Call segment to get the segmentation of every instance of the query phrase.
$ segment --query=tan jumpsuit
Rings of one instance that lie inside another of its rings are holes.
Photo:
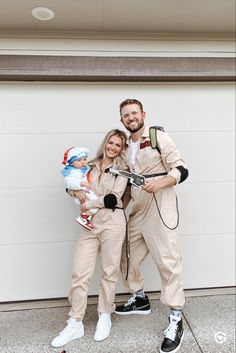
[[[101,255],[102,274],[99,289],[98,312],[103,313],[110,313],[114,311],[115,307],[114,303],[116,287],[120,268],[120,263],[122,247],[124,241],[126,228],[126,222],[123,209],[117,208],[113,210],[104,207],[103,199],[106,194],[111,193],[116,195],[118,202],[117,207],[123,207],[121,199],[127,184],[127,180],[119,176],[116,177],[109,173],[100,173],[100,168],[97,162],[91,172],[90,180],[94,191],[98,198],[97,200],[91,200],[86,202],[86,208],[98,208],[97,212],[92,218],[93,231],[83,229],[76,247],[72,277],[72,287],[69,296],[69,301],[71,305],[70,316],[78,320],[82,320],[84,316],[87,304],[87,298],[89,283],[94,271],[99,251]]]
[[[182,309],[185,301],[183,289],[181,257],[178,229],[170,230],[165,226],[160,218],[156,204],[152,193],[148,193],[140,188],[132,186],[131,190],[132,202],[132,210],[129,219],[130,261],[130,266],[128,278],[125,283],[130,292],[133,293],[143,288],[144,284],[144,279],[140,271],[140,265],[147,256],[150,253],[159,271],[161,279],[161,299],[162,303],[170,307]],[[147,126],[143,133],[139,147],[136,155],[135,172],[139,174],[146,175],[161,173],[165,172],[176,179],[176,184],[180,181],[181,173],[176,167],[181,166],[186,167],[185,163],[182,158],[179,151],[171,138],[165,133],[161,131],[157,131],[158,143],[161,149],[161,157],[157,149],[152,149],[149,143],[149,129]],[[176,195],[173,187],[166,187],[155,193],[156,198],[162,218],[169,228],[174,228],[177,223],[177,218]],[[124,275],[126,272],[126,263],[125,250],[122,254],[121,268]],[[130,147],[127,148],[127,161],[130,162]],[[156,179],[164,177],[162,176],[153,178]],[[149,276],[154,278],[154,273]]]

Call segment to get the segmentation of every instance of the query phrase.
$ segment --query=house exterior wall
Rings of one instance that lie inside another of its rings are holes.
[[[5,152],[1,170],[0,204],[1,224],[0,249],[1,284],[0,301],[22,300],[63,297],[67,296],[70,285],[73,252],[81,227],[73,220],[78,214],[78,209],[64,191],[63,182],[60,173],[62,157],[65,149],[73,145],[83,145],[89,147],[92,157],[105,133],[115,127],[122,128],[119,121],[118,108],[119,102],[128,97],[136,97],[143,102],[148,115],[147,122],[151,125],[162,125],[175,140],[188,164],[190,175],[187,181],[176,188],[179,197],[180,217],[180,228],[184,270],[184,288],[202,288],[230,286],[234,285],[234,122],[234,84],[229,82],[195,83],[175,82],[171,83],[95,82],[54,83],[50,82],[0,82],[0,149]],[[5,37],[5,47],[1,49],[0,54],[18,53],[34,55],[56,53],[69,55],[76,50],[76,55],[83,53],[94,55],[104,54],[101,48],[95,45],[98,39],[83,39],[84,52],[73,39],[57,39],[55,46],[50,39],[35,40],[18,37],[9,41]],[[183,56],[194,52],[191,40],[182,43],[175,38],[176,47],[168,41],[163,41],[150,43],[139,41],[139,48],[130,42],[121,39],[114,50],[114,43],[103,42],[107,56],[122,53],[129,55],[130,51],[148,56],[155,52],[158,45],[172,56],[176,56],[179,41]],[[204,47],[206,43],[199,41],[196,55],[201,52],[201,56],[210,56],[212,47],[220,55],[227,51],[226,56],[232,54],[232,42],[222,41],[212,41],[210,46]],[[151,291],[160,290],[160,281],[152,261],[149,257],[143,266],[145,278],[145,290]],[[98,294],[100,268],[99,262],[88,294]],[[117,292],[122,293],[126,292],[120,279]],[[158,48],[160,56],[164,51]],[[156,272],[156,283],[153,279]]]

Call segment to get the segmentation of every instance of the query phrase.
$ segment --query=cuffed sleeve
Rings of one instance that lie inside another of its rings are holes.
[[[111,193],[110,193],[104,196],[104,204],[105,208],[114,209],[114,208],[117,204],[117,199],[115,195]]]
[[[179,183],[180,183],[186,180],[189,174],[188,169],[182,166],[177,166],[179,167],[176,167],[180,172],[181,175]]]

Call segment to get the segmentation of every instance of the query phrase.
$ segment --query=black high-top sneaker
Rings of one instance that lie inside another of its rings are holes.
[[[161,346],[160,353],[174,353],[178,352],[181,346],[184,335],[183,327],[183,323],[181,318],[177,316],[171,315],[169,317],[169,324],[168,328],[164,331],[165,337]]]
[[[123,305],[117,306],[115,310],[115,313],[120,315],[124,315],[137,314],[146,315],[150,313],[151,312],[150,305],[149,301],[148,296],[142,297],[135,296],[135,294]]]

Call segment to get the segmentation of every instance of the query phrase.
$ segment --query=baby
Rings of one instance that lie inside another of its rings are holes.
[[[72,147],[65,152],[63,162],[62,162],[65,166],[61,172],[64,177],[65,185],[67,189],[72,190],[85,190],[88,197],[91,200],[98,199],[94,192],[90,188],[89,176],[90,174],[90,167],[87,160],[89,152],[88,148],[78,147]],[[88,230],[92,230],[91,218],[97,211],[97,209],[90,209],[90,210],[80,214],[76,221]],[[77,204],[81,204],[77,198],[73,198]]]

